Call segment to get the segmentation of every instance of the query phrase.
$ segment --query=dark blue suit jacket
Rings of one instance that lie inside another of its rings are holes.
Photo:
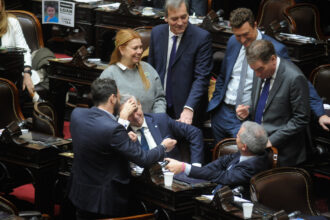
[[[131,142],[125,128],[109,116],[106,112],[95,107],[90,109],[75,108],[71,115],[71,122],[70,129],[72,137],[74,156],[71,179],[71,185],[69,193],[69,197],[75,206],[83,210],[90,212],[108,215],[119,216],[127,215],[127,205],[129,197],[130,169],[129,160],[140,166],[148,166],[155,162],[164,158],[165,153],[163,147],[159,146],[147,152],[142,150],[138,143]]]
[[[210,74],[213,65],[212,54],[212,46],[211,35],[206,31],[196,26],[189,23],[183,35],[177,51],[175,60],[172,67],[172,92],[174,109],[176,118],[179,118],[184,106],[188,106],[196,110],[202,98],[207,92]],[[169,26],[168,24],[162,24],[152,28],[148,61],[157,71],[160,76],[163,85],[166,72],[166,65],[168,48]]]
[[[230,37],[227,45],[226,54],[224,59],[222,62],[221,69],[216,82],[216,86],[211,100],[209,103],[207,111],[211,111],[217,108],[222,102],[225,96],[232,72],[235,63],[239,54],[240,50],[242,46],[236,39],[234,35]],[[317,117],[319,117],[325,114],[322,101],[312,84],[308,81],[310,97],[309,100],[311,109]],[[289,60],[288,52],[285,46],[274,39],[266,35],[262,35],[263,40],[268,40],[272,42],[274,46],[276,52],[279,57],[284,58]],[[256,76],[254,74],[254,81],[256,80]]]
[[[203,136],[201,130],[194,126],[179,122],[172,119],[165,113],[154,113],[150,114],[144,114],[146,122],[151,133],[157,145],[159,145],[164,138],[169,137],[175,139],[179,142],[181,142],[184,140],[188,141],[190,145],[190,153],[191,163],[203,163],[204,155],[204,151]],[[181,160],[181,156],[179,147],[175,147],[171,152],[165,154],[167,158],[168,157],[176,159]]]
[[[237,163],[240,158],[240,154],[238,151],[237,153],[228,155],[221,156],[216,160],[208,164],[203,167],[192,166],[189,176],[195,178],[209,180],[209,181],[223,185],[228,185],[231,187],[239,186],[240,185],[247,189],[250,181],[250,178],[254,175],[260,172],[270,168],[270,165],[267,153],[262,154],[244,161]],[[228,171],[227,169],[231,164],[232,166]]]

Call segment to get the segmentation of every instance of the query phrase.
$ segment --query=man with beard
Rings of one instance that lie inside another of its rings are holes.
[[[124,127],[117,122],[115,117],[119,109],[120,95],[114,80],[105,78],[107,79],[96,79],[91,86],[91,92],[93,101],[95,106],[89,109],[83,108],[75,108],[71,115],[71,124],[70,129],[72,138],[74,153],[74,159],[71,177],[71,184],[69,194],[69,198],[77,209],[77,219],[95,219],[119,217],[127,215],[128,211],[130,172],[129,161],[143,167],[148,166],[157,161],[163,160],[166,151],[172,150],[177,141],[169,138],[164,139],[158,146],[149,151],[143,151],[137,142],[132,142],[129,137]],[[120,113],[120,118],[127,119],[132,112],[136,110],[136,104],[132,101],[128,101],[122,109]]]

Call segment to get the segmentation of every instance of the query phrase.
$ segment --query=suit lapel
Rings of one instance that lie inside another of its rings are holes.
[[[283,77],[284,67],[283,62],[283,58],[280,62],[280,63],[276,77],[272,87],[270,91],[269,90],[269,95],[267,100],[264,112],[265,112],[270,105],[270,104],[274,98],[284,79]]]
[[[149,117],[145,117],[146,122],[151,133],[154,139],[154,140],[158,146],[160,144],[163,138],[162,137],[159,129],[157,124],[154,122],[153,118]]]
[[[232,49],[230,54],[229,52],[228,55],[227,59],[229,60],[228,62],[229,64],[226,70],[226,82],[229,82],[230,76],[233,74],[231,74],[236,61],[239,54],[240,50],[242,46],[239,42],[235,42],[235,44]]]
[[[163,70],[160,72],[159,72],[161,79],[162,83],[164,83],[164,79],[166,70],[167,57],[168,47],[169,29],[169,27],[170,26],[166,25],[163,30],[160,34],[157,39],[160,44],[164,46],[158,47],[156,47],[160,50],[157,52],[160,56],[159,58],[161,61],[161,66]]]
[[[253,87],[251,88],[257,88],[253,90],[252,93],[253,94],[251,98],[252,98],[253,108],[255,111],[257,106],[257,105],[259,97],[260,97],[261,88],[262,82],[261,78],[257,77],[254,72],[253,81]]]

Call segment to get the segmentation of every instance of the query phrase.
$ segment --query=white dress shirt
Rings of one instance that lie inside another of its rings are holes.
[[[236,105],[236,101],[240,80],[243,63],[244,60],[246,56],[246,49],[243,45],[240,50],[239,54],[234,65],[230,80],[228,84],[227,90],[225,96],[224,102],[231,105]],[[242,97],[242,104],[249,105],[251,104],[251,94],[253,81],[254,71],[250,68],[249,64],[247,68],[247,72],[244,89]],[[259,30],[257,30],[258,32],[256,40],[261,40],[262,36]]]
[[[147,124],[146,123],[145,118],[144,121],[141,127],[139,127],[131,126],[132,130],[137,134],[139,142],[141,143],[141,130],[140,130],[143,126],[144,130],[144,134],[149,147],[149,149],[153,149],[153,148],[157,147],[157,145],[149,129]]]

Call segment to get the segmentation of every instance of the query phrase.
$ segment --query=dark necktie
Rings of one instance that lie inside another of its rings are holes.
[[[241,104],[242,104],[242,99],[244,91],[245,84],[247,72],[247,67],[248,67],[246,55],[245,57],[242,64],[242,69],[240,75],[240,80],[238,90],[237,92],[236,105],[237,106]]]
[[[147,142],[146,138],[144,134],[144,129],[143,127],[140,129],[137,130],[140,131],[141,137],[141,142],[140,140],[141,148],[141,149],[147,151],[149,150],[149,146]]]
[[[259,98],[256,110],[255,117],[255,122],[260,123],[261,125],[262,117],[266,103],[268,96],[269,92],[270,82],[271,78],[267,78],[264,84],[263,89]]]
[[[168,66],[167,76],[166,83],[166,99],[168,107],[172,107],[173,103],[172,98],[172,66],[174,62],[176,54],[176,47],[177,37],[179,36],[173,36],[172,39],[173,39],[173,43],[170,55]]]

